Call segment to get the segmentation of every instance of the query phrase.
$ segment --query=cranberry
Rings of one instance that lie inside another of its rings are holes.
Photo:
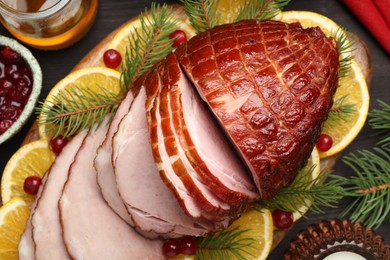
[[[187,41],[187,37],[185,32],[181,30],[177,30],[175,31],[169,35],[170,40],[171,39],[174,39],[172,46],[175,47]]]
[[[64,136],[60,135],[50,141],[49,144],[50,149],[55,153],[58,154],[60,154],[65,145],[68,143],[68,139],[63,137]]]
[[[31,195],[35,195],[37,194],[42,181],[40,177],[38,176],[30,176],[25,179],[23,188],[25,192]]]
[[[176,239],[168,239],[170,240],[166,240],[163,244],[163,246],[162,250],[165,257],[173,257],[178,255],[179,253],[180,255],[180,242]]]
[[[5,58],[8,62],[18,62],[20,59],[20,55],[11,48],[8,46],[5,46],[1,52],[1,56]]]
[[[186,255],[193,255],[196,253],[198,246],[197,240],[193,237],[188,236],[183,238],[180,241],[180,253]]]
[[[5,131],[7,129],[18,119],[26,104],[32,91],[33,80],[32,77],[32,72],[26,61],[16,52],[7,46],[0,46],[0,111],[1,131]]]
[[[3,134],[13,123],[13,121],[6,119],[1,121],[0,122],[0,134]]]
[[[14,86],[12,82],[10,80],[4,79],[0,79],[0,96],[6,96],[10,91],[11,90],[12,90]]]
[[[332,137],[326,134],[321,134],[319,140],[316,145],[317,149],[322,152],[326,152],[327,151],[331,148],[333,144],[333,140]]]
[[[111,68],[117,68],[121,63],[122,59],[121,54],[117,51],[113,49],[109,49],[105,51],[103,55],[103,60],[106,67]]]
[[[284,211],[277,209],[272,212],[272,214],[274,226],[281,229],[285,229],[291,227],[293,223],[293,213]]]

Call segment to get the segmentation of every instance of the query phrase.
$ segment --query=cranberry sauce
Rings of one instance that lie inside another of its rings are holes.
[[[18,119],[26,104],[32,91],[33,82],[31,69],[23,57],[9,47],[0,45],[0,134],[2,134]]]

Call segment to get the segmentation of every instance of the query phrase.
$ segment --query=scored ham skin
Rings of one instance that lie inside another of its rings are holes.
[[[293,180],[298,172],[306,163],[321,132],[321,128],[333,103],[333,96],[338,84],[338,49],[334,40],[326,37],[319,28],[304,29],[298,24],[288,24],[276,21],[256,21],[248,20],[216,27],[198,35],[178,47],[175,52],[180,64],[197,89],[202,98],[206,101],[248,167],[263,199],[268,199],[275,195],[280,189],[289,185]]]
[[[55,161],[48,172],[45,175],[46,180],[42,188],[41,194],[37,200],[36,206],[32,215],[31,214],[32,224],[32,236],[35,243],[35,259],[70,259],[64,244],[62,236],[62,230],[61,226],[58,206],[58,202],[61,196],[64,185],[67,179],[69,167],[73,162],[75,156],[87,134],[85,130],[84,132],[77,135],[64,147],[61,153],[57,156]]]
[[[170,54],[165,65],[168,77],[161,90],[162,96],[168,97],[169,101],[165,102],[165,106],[169,106],[170,116],[173,122],[174,130],[180,139],[180,143],[184,150],[189,161],[201,178],[220,199],[234,207],[244,209],[248,201],[252,201],[258,198],[258,194],[256,188],[247,174],[246,170],[242,165],[228,143],[226,138],[201,99],[182,71],[175,55]]]
[[[69,171],[68,179],[65,184],[59,205],[64,241],[70,256],[74,259],[130,259],[164,259],[162,252],[162,240],[150,240],[145,238],[139,234],[129,225],[124,221],[111,209],[103,198],[96,180],[96,174],[93,163],[97,150],[105,138],[107,131],[106,121],[104,121],[99,128],[88,135],[77,154],[73,163]]]

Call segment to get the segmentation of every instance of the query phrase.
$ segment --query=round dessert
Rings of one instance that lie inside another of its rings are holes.
[[[348,259],[371,259],[375,260],[386,259],[390,259],[390,245],[386,245],[383,237],[376,235],[372,229],[367,228],[358,222],[352,222],[347,219],[342,220],[336,219],[328,220],[324,220],[317,224],[310,225],[307,229],[300,231],[296,237],[291,242],[284,254],[283,259],[288,260],[312,259],[325,260]]]
[[[0,35],[0,144],[7,140],[18,132],[30,116],[34,109],[34,107],[40,93],[42,85],[42,74],[41,69],[37,61],[29,50],[14,40]]]

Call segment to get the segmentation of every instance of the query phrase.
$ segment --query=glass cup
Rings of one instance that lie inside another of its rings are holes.
[[[0,0],[0,21],[13,36],[26,44],[39,49],[50,50],[54,50],[64,48],[73,44],[82,38],[88,31],[94,22],[97,12],[98,0]]]

